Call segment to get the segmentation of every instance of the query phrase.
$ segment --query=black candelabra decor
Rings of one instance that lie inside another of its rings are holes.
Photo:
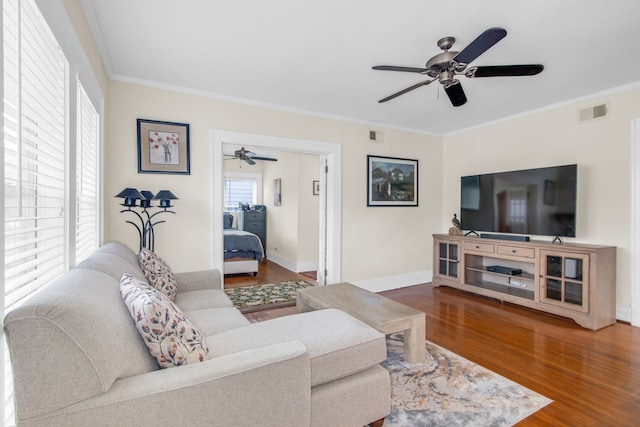
[[[119,213],[130,212],[136,215],[138,223],[128,220],[126,222],[133,225],[139,233],[139,249],[146,248],[154,252],[155,237],[154,236],[154,226],[167,221],[164,220],[153,220],[158,214],[167,213],[175,214],[176,212],[169,210],[172,206],[170,201],[178,199],[170,190],[161,190],[155,196],[152,192],[144,190],[140,191],[134,188],[126,188],[114,197],[125,199],[121,205],[126,208]],[[159,206],[152,206],[152,200],[159,200]],[[153,208],[160,208],[161,210],[151,213]],[[138,206],[138,199],[140,202]]]

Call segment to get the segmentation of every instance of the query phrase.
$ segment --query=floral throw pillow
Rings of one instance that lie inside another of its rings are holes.
[[[164,294],[171,300],[174,300],[177,289],[177,283],[173,273],[165,261],[153,252],[145,248],[142,248],[139,253],[138,257],[140,266],[150,285]]]
[[[120,283],[120,291],[122,299],[134,321],[137,329],[151,354],[156,360],[161,369],[204,361],[208,353],[208,347],[202,334],[184,315],[178,307],[163,294],[142,281],[126,273],[122,277]]]

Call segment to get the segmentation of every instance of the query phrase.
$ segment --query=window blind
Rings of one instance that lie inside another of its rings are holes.
[[[3,275],[4,312],[10,310],[92,252],[98,245],[100,237],[99,182],[100,176],[99,167],[101,108],[102,97],[89,68],[83,62],[70,64],[34,0],[3,0],[2,27],[3,70],[2,75],[3,103],[3,136],[4,216],[2,237],[4,258]],[[2,353],[3,383],[3,425],[14,425],[13,394],[8,349],[4,344]],[[60,4],[53,8],[51,3],[41,3],[49,9],[49,19],[56,19],[56,13],[66,13]],[[80,43],[66,46],[77,60],[84,54]],[[75,204],[69,206],[64,194],[70,194]],[[60,34],[66,40],[72,39],[66,31],[74,32],[71,28]],[[80,77],[89,82],[89,91],[80,82]],[[69,132],[68,124],[75,124],[74,132]],[[74,76],[70,69],[79,70]]]
[[[4,235],[5,241],[4,292],[6,309],[36,290],[64,271],[65,230],[64,226],[65,154],[65,84],[66,60],[50,30],[32,1],[7,0],[3,2],[4,24],[13,17],[10,28],[4,25],[4,60],[10,66],[4,68],[4,93],[5,163],[4,170],[5,212]]]
[[[98,175],[99,121],[100,117],[96,109],[89,99],[82,85],[78,80],[77,85],[77,129],[76,176],[76,249],[75,260],[76,264],[89,256],[98,247]]]
[[[225,210],[237,210],[239,206],[239,203],[252,204],[256,204],[256,179],[251,179],[225,178],[224,182],[225,194]]]

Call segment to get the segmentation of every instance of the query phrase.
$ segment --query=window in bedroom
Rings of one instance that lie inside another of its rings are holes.
[[[261,174],[226,173],[224,177],[224,211],[231,211],[238,210],[241,203],[250,205],[261,204],[262,198],[262,194],[261,189],[262,183]]]

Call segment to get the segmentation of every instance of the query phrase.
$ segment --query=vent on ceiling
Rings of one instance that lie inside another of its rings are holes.
[[[608,108],[607,104],[600,104],[579,110],[579,121],[583,122],[606,117],[608,113]]]

